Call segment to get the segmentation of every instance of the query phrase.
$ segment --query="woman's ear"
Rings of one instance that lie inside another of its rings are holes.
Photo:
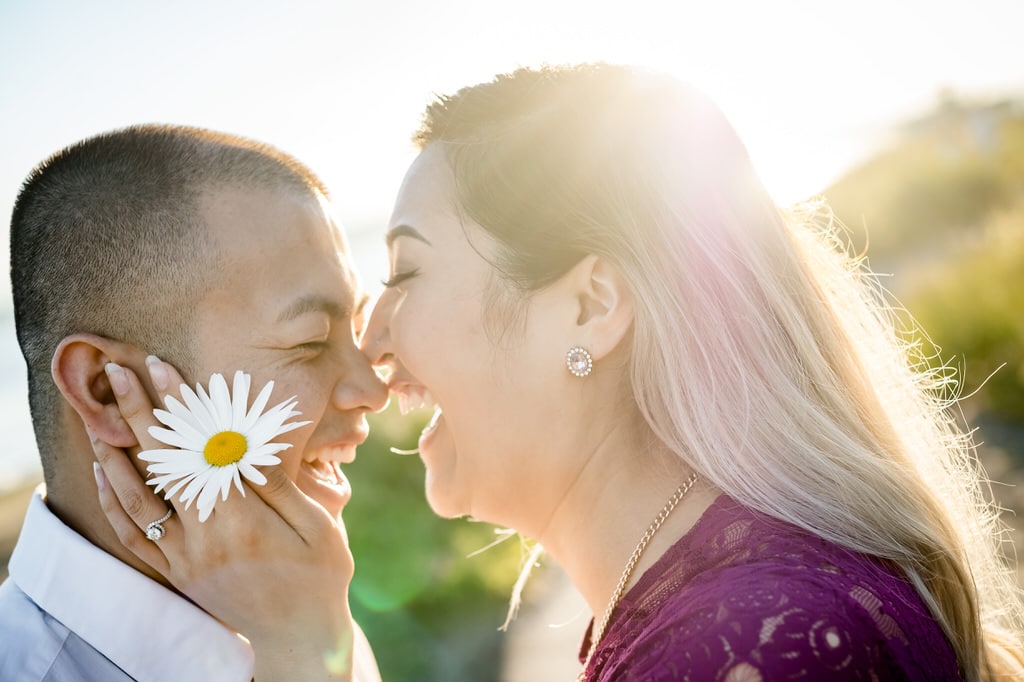
[[[51,374],[56,385],[65,399],[80,417],[86,426],[100,439],[114,446],[123,448],[137,445],[136,438],[121,414],[104,367],[111,362],[129,366],[143,366],[139,361],[142,352],[129,345],[92,334],[78,333],[66,337],[58,344],[51,361]]]
[[[620,272],[605,259],[595,255],[587,255],[568,272],[568,283],[573,289],[579,312],[576,322],[579,334],[578,343],[586,348],[595,359],[599,359],[614,351],[632,327],[635,313],[633,296]]]

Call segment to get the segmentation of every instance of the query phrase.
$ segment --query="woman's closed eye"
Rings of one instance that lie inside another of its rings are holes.
[[[419,273],[419,267],[408,271],[396,273],[386,280],[382,281],[383,286],[387,288],[392,288],[418,275]]]

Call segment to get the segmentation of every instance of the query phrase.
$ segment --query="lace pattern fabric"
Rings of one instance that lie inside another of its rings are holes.
[[[960,680],[956,657],[942,630],[917,593],[894,565],[844,549],[795,527],[746,508],[723,495],[705,513],[697,524],[652,566],[620,601],[588,670],[588,681],[718,680],[725,682],[766,682],[770,680],[929,680]],[[580,653],[583,662],[589,645],[589,630]]]

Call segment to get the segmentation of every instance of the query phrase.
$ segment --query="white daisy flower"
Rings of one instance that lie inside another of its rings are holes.
[[[195,391],[183,383],[180,388],[184,404],[170,395],[165,400],[167,410],[154,409],[155,417],[168,428],[150,427],[150,436],[175,449],[146,450],[140,453],[140,458],[151,463],[147,468],[155,477],[147,481],[158,492],[166,488],[165,498],[170,499],[183,488],[179,501],[186,503],[186,510],[195,500],[201,523],[210,516],[219,492],[226,501],[232,482],[245,495],[240,476],[257,485],[266,484],[266,477],[254,467],[279,464],[281,460],[275,455],[291,447],[289,443],[270,443],[273,438],[312,422],[284,422],[300,413],[292,409],[298,404],[294,396],[263,412],[273,388],[273,380],[266,384],[247,411],[251,377],[238,370],[234,376],[231,393],[222,374],[214,374],[209,383],[209,395],[198,383]]]

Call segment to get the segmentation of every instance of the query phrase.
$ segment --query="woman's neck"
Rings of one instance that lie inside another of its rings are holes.
[[[595,450],[577,479],[549,520],[538,540],[565,570],[598,619],[602,617],[629,558],[647,529],[672,496],[691,473],[678,457],[662,448],[636,449],[637,439],[620,438],[611,433]],[[626,589],[633,585],[669,548],[693,526],[718,494],[699,479],[655,534],[634,569]]]

